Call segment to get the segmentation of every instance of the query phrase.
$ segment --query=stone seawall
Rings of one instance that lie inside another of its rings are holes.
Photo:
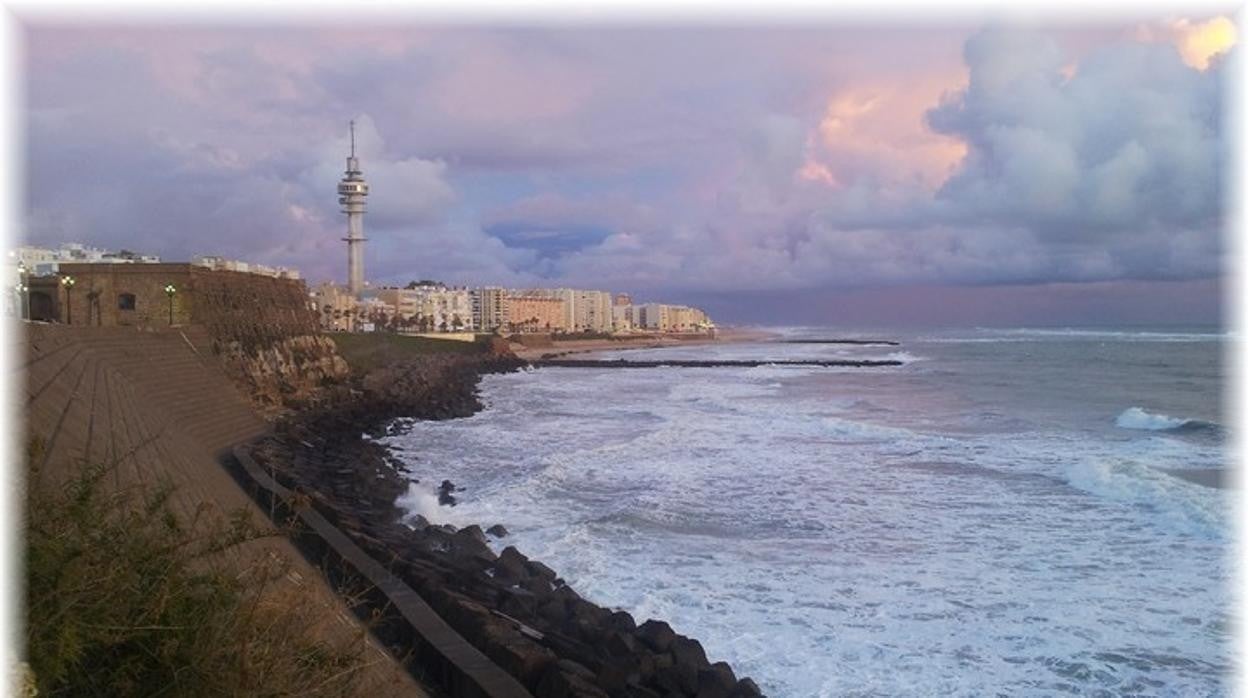
[[[338,353],[332,340],[319,332],[315,314],[309,305],[306,288],[302,282],[234,272],[195,270],[190,273],[195,296],[191,321],[203,326],[212,338],[212,351],[220,357],[226,371],[258,408],[270,415],[282,409],[298,406],[316,398],[321,388],[342,381],[350,373],[347,364]]]
[[[370,438],[401,427],[395,418],[444,419],[469,416],[481,408],[475,389],[482,373],[515,370],[524,364],[511,357],[430,356],[377,370],[349,384],[326,390],[319,404],[278,420],[273,434],[254,443],[246,454],[283,485],[301,493],[317,511],[417,592],[450,626],[539,698],[693,696],[708,698],[744,698],[761,694],[751,679],[738,679],[726,663],[710,663],[697,640],[678,635],[663,621],[648,620],[640,624],[626,612],[608,610],[582,598],[550,568],[509,546],[496,555],[480,524],[457,529],[424,521],[404,522],[396,501],[415,475]],[[505,531],[491,527],[489,537],[505,537]]]

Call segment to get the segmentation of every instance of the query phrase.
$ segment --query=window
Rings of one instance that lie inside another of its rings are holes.
[[[123,293],[118,295],[118,309],[132,311],[136,309],[136,295],[129,293]]]

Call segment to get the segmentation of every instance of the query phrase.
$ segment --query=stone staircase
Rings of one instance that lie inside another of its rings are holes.
[[[233,507],[244,506],[247,500],[215,461],[214,455],[264,432],[265,424],[228,380],[212,356],[204,354],[210,343],[200,330],[152,332],[126,328],[80,328],[33,324],[27,326],[24,359],[27,432],[42,439],[45,446],[39,467],[40,473],[65,476],[79,463],[116,464],[119,485],[129,475],[145,483],[155,478],[171,478],[176,486],[202,490],[199,494]]]

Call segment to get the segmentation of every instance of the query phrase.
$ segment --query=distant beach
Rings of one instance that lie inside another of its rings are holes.
[[[557,341],[551,346],[529,347],[513,342],[510,347],[519,359],[533,360],[552,355],[562,356],[592,352],[693,346],[711,344],[767,341],[779,336],[776,332],[752,327],[729,327],[719,329],[714,337],[682,337],[674,335],[660,336],[640,336],[632,339],[625,335],[609,339],[593,339]]]

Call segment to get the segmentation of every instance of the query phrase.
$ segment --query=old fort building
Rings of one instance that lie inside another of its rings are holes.
[[[321,335],[304,281],[246,272],[212,269],[185,263],[123,264],[62,264],[57,275],[33,277],[29,280],[30,319],[86,327],[128,327],[153,331],[194,329],[210,338],[210,352],[220,358],[227,373],[243,386],[245,394],[264,407],[274,407],[309,397],[322,382],[344,377],[348,369],[330,339]]]
[[[213,325],[245,319],[248,325],[266,326],[283,335],[315,332],[315,318],[308,306],[308,293],[303,281],[234,271],[215,270],[184,263],[132,264],[61,264],[58,275],[30,278],[30,319],[76,325],[157,327],[192,324]]]

